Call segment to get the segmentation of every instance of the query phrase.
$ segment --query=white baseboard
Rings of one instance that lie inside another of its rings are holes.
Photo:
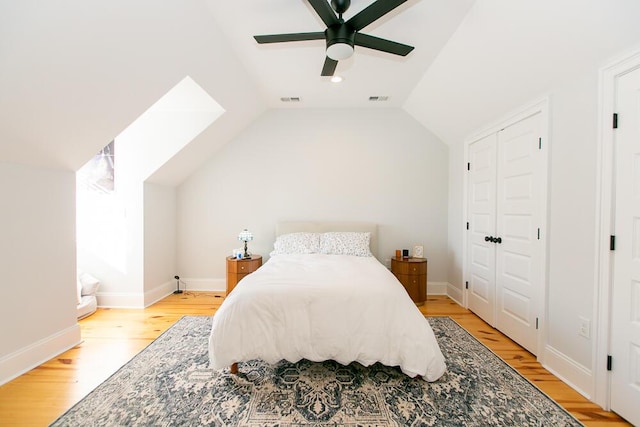
[[[106,292],[98,292],[97,295],[98,307],[117,308],[144,308],[145,296],[143,293],[128,293]]]
[[[44,338],[21,349],[5,356],[0,359],[0,386],[12,380],[73,347],[81,342],[81,333],[79,325],[76,324],[48,337]]]
[[[107,308],[144,308],[149,306],[169,295],[177,289],[177,283],[172,280],[161,284],[154,288],[143,293],[131,293],[101,292],[97,292],[98,306]],[[226,292],[226,279],[205,279],[181,278],[180,285],[180,289],[184,291],[201,291]]]
[[[177,289],[176,281],[168,281],[158,286],[151,290],[144,293],[144,307],[148,307],[153,304],[159,301],[169,295]],[[180,289],[184,289],[182,283]]]
[[[592,400],[593,394],[593,386],[594,382],[593,373],[588,369],[552,347],[547,345],[544,350],[543,367],[549,371],[586,398]]]
[[[428,282],[427,285],[427,294],[430,295],[447,295],[447,292],[448,282]]]
[[[465,307],[464,306],[462,302],[463,300],[463,290],[458,288],[453,285],[449,283],[448,284],[446,294],[448,296],[461,306]]]
[[[187,291],[203,291],[226,292],[226,278],[207,278],[203,279],[193,278],[186,278],[181,280],[183,280]]]

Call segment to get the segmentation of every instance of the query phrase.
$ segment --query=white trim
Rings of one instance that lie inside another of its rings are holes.
[[[588,399],[592,399],[592,395],[589,391],[593,380],[593,372],[551,346],[546,346],[544,351],[545,353],[545,360],[549,362],[548,364],[542,364],[544,368],[560,379],[579,393]]]
[[[144,308],[148,307],[159,301],[172,293],[176,288],[176,284],[173,280],[162,284],[144,293]]]
[[[514,124],[527,118],[539,112],[545,113],[546,117],[548,115],[550,95],[545,95],[511,112],[506,114],[501,118],[486,126],[470,134],[465,140],[465,148],[468,148],[470,144],[491,134],[499,131],[507,126]],[[545,130],[548,122],[544,122]]]
[[[98,306],[104,308],[132,308],[141,309],[149,306],[169,295],[176,289],[176,285],[175,281],[170,281],[162,284],[155,288],[143,293],[131,293],[101,292],[97,292]],[[226,291],[226,278],[181,278],[181,284],[180,289],[184,291],[201,291],[222,292]]]
[[[466,308],[462,303],[464,292],[462,289],[458,288],[453,285],[449,283],[448,282],[447,291],[447,296],[463,307]]]
[[[226,278],[186,278],[182,279],[186,285],[186,290],[197,291],[226,292]]]
[[[428,282],[427,285],[427,295],[448,295],[447,290],[449,286],[451,286],[452,285],[447,282]]]
[[[606,410],[610,409],[610,376],[605,367],[610,344],[611,310],[610,306],[612,289],[611,274],[612,274],[611,255],[609,248],[609,236],[615,234],[613,216],[613,208],[614,198],[612,193],[614,176],[613,157],[614,134],[612,127],[612,121],[615,105],[615,93],[617,78],[640,67],[640,49],[613,61],[599,71],[598,128],[598,144],[596,194],[596,236],[595,266],[594,313],[595,325],[594,332],[593,367],[594,377],[592,386],[595,391],[592,400]]]
[[[42,339],[5,356],[0,359],[0,386],[25,373],[77,345],[81,342],[81,336],[80,325],[76,324],[52,335]]]
[[[96,296],[98,301],[98,307],[109,308],[134,308],[139,309],[144,308],[144,293],[138,293],[98,292]]]

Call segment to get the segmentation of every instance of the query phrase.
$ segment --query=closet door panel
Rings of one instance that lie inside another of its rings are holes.
[[[543,285],[538,275],[540,258],[537,237],[537,225],[539,221],[540,192],[537,188],[541,183],[539,154],[540,113],[502,129],[498,134],[497,162],[496,233],[501,240],[496,246],[496,327],[533,353],[537,350],[536,316],[538,288]]]
[[[491,325],[495,326],[495,244],[485,238],[495,235],[496,176],[495,171],[497,138],[495,134],[472,143],[469,148],[469,162],[471,166],[469,171],[468,200],[469,231],[468,236],[468,276],[469,282],[468,303],[469,309]]]

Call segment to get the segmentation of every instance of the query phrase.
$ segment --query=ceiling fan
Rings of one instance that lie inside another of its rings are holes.
[[[260,35],[254,36],[255,40],[260,44],[326,39],[326,58],[321,72],[321,76],[333,76],[339,60],[349,58],[354,53],[354,45],[360,46],[401,56],[405,56],[412,51],[414,47],[388,40],[361,33],[359,31],[408,0],[378,0],[373,3],[349,19],[345,22],[342,17],[349,7],[352,0],[331,0],[331,7],[326,0],[307,0],[328,28],[323,32],[294,33],[284,34]]]

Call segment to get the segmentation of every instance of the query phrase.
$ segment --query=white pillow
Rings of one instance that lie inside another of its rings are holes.
[[[79,281],[82,287],[81,292],[81,296],[91,295],[95,295],[100,284],[99,280],[87,273],[81,273],[79,276]]]
[[[322,234],[320,238],[320,253],[324,254],[343,255],[350,255],[366,257],[372,256],[370,249],[370,232],[328,232]]]
[[[82,284],[79,278],[77,278],[77,304],[80,304],[82,301]]]
[[[291,233],[278,236],[274,244],[274,250],[269,254],[272,256],[282,254],[305,254],[318,253],[320,246],[320,236],[318,233],[298,232],[296,233]]]

